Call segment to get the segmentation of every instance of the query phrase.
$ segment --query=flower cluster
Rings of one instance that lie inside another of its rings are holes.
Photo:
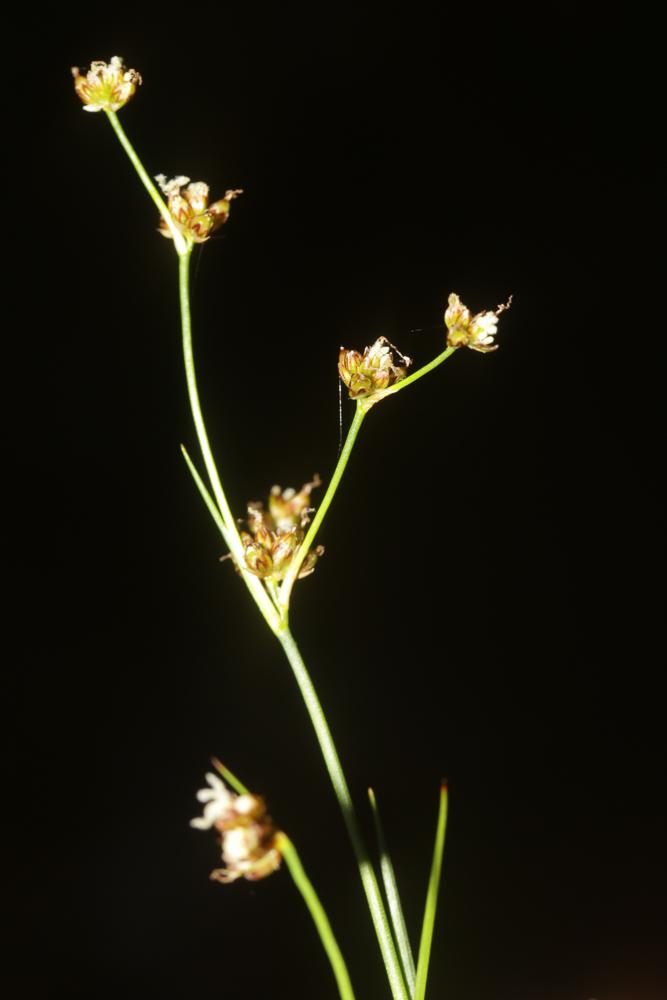
[[[466,346],[479,352],[486,353],[496,350],[498,345],[493,343],[497,330],[498,319],[501,313],[509,308],[512,300],[511,296],[507,303],[499,305],[495,311],[487,311],[471,316],[470,311],[461,301],[457,294],[451,293],[448,299],[448,307],[445,313],[445,323],[448,331],[447,342],[450,347],[457,347]]]
[[[270,493],[267,512],[261,502],[250,502],[247,506],[247,525],[250,531],[242,531],[240,535],[244,548],[246,567],[259,578],[277,581],[283,579],[295,554],[304,538],[304,528],[309,522],[313,509],[310,505],[310,494],[312,489],[320,485],[320,478],[315,474],[313,481],[306,483],[298,493],[292,488],[283,490],[278,486],[273,486]],[[307,554],[297,577],[302,578],[312,573],[318,558],[324,553],[324,546],[318,546]]]
[[[405,378],[407,368],[411,363],[411,359],[402,355],[385,337],[381,336],[371,346],[364,349],[363,355],[354,350],[340,349],[338,367],[341,380],[347,388],[352,399],[369,396],[392,385]],[[404,365],[395,365],[392,348],[398,353]]]
[[[177,228],[189,242],[202,243],[209,239],[212,232],[227,221],[229,214],[231,201],[242,193],[241,189],[227,190],[223,198],[210,205],[208,204],[209,188],[205,182],[191,182],[189,177],[179,176],[170,180],[161,174],[155,178],[166,197],[169,211]],[[159,229],[162,235],[172,239],[172,234],[165,220],[161,218]]]
[[[202,816],[190,820],[190,826],[206,831],[214,827],[221,835],[221,853],[226,867],[211,871],[211,879],[225,883],[229,883],[241,877],[254,881],[268,876],[280,866],[281,855],[274,845],[276,831],[262,798],[251,794],[238,795],[232,792],[216,774],[206,773],[206,779],[210,787],[197,791],[197,799],[205,804]]]
[[[81,74],[78,67],[71,67],[76,92],[84,104],[84,110],[89,112],[108,111],[116,112],[129,101],[142,81],[140,74],[135,69],[126,69],[121,57],[113,56],[108,64],[102,61],[94,61],[85,75]]]

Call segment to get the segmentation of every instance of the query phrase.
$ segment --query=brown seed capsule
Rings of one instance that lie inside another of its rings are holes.
[[[156,179],[161,189],[167,198],[167,206],[176,226],[188,241],[198,243],[206,242],[217,228],[228,220],[231,200],[242,193],[241,189],[227,191],[224,198],[208,206],[209,186],[203,182],[189,182],[189,177],[181,176],[169,180],[163,175],[157,175]],[[161,218],[159,228],[160,233],[168,238],[172,238],[172,234],[165,220]]]
[[[348,390],[350,398],[356,399],[368,396],[385,389],[404,378],[412,359],[401,356],[403,366],[395,364],[391,345],[384,337],[380,337],[370,346],[365,348],[362,356],[356,351],[340,348],[338,368],[341,380]]]
[[[240,535],[244,548],[245,561],[248,569],[260,578],[277,582],[284,578],[304,538],[304,528],[308,523],[313,509],[310,505],[310,492],[321,483],[316,474],[311,481],[305,484],[298,492],[291,488],[283,490],[277,485],[271,489],[268,512],[260,501],[253,501],[247,504],[247,524],[249,531],[242,531]],[[320,546],[305,559],[298,577],[302,577],[311,573],[319,555],[325,550]]]

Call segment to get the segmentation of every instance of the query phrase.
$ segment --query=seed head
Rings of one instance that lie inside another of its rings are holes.
[[[168,209],[177,228],[189,242],[204,243],[217,228],[227,221],[229,214],[231,201],[242,193],[241,189],[227,190],[223,198],[210,205],[208,204],[209,188],[205,182],[190,182],[190,178],[181,175],[169,180],[162,173],[155,178],[166,197]],[[160,233],[167,238],[172,238],[172,234],[165,220],[161,218],[159,228]]]
[[[445,323],[448,330],[447,342],[450,347],[457,347],[466,346],[479,352],[486,353],[496,350],[498,345],[492,343],[497,332],[498,319],[501,313],[510,307],[512,299],[511,295],[507,303],[499,305],[495,311],[487,311],[479,313],[471,317],[470,311],[461,301],[457,293],[451,293],[448,300],[448,307],[445,313]]]
[[[190,825],[198,829],[206,830],[214,827],[221,834],[221,851],[226,867],[211,871],[211,878],[226,884],[242,877],[252,881],[266,877],[280,866],[281,855],[274,845],[276,830],[262,798],[251,794],[238,795],[232,792],[216,774],[206,773],[206,779],[210,787],[197,791],[197,800],[205,803],[203,816],[191,820]]]
[[[113,56],[108,64],[102,61],[92,62],[89,70],[83,76],[77,67],[72,67],[75,91],[84,103],[84,110],[89,112],[108,111],[116,112],[128,102],[142,82],[140,74],[135,69],[126,69],[120,56]]]
[[[402,355],[385,337],[381,336],[371,346],[364,349],[363,355],[354,350],[340,349],[338,366],[340,378],[349,391],[350,398],[355,399],[370,396],[391,386],[405,377],[407,368],[411,363],[411,359]],[[400,355],[403,365],[395,365],[392,348]]]
[[[246,567],[255,575],[263,579],[279,581],[286,575],[293,558],[305,536],[305,529],[313,509],[309,504],[311,491],[322,483],[316,474],[312,481],[304,485],[298,492],[291,488],[282,490],[280,486],[275,486],[271,489],[267,511],[259,500],[247,504],[247,526],[250,531],[242,531],[240,535],[244,548]],[[309,552],[299,571],[299,579],[312,573],[318,558],[325,552],[322,545]]]

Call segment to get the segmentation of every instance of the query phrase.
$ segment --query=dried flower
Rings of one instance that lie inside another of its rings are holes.
[[[322,483],[316,474],[312,481],[304,485],[298,493],[292,488],[281,490],[280,486],[271,487],[268,512],[259,500],[247,504],[247,524],[249,531],[242,531],[240,535],[243,545],[247,568],[258,577],[278,582],[284,578],[291,562],[305,535],[304,529],[309,522],[313,508],[309,505],[311,490]],[[299,578],[305,577],[313,571],[318,558],[324,553],[324,546],[318,546],[309,552],[299,571]]]
[[[495,311],[487,311],[479,313],[471,317],[470,311],[461,301],[457,293],[451,293],[448,300],[448,307],[445,313],[445,323],[448,329],[447,342],[450,347],[466,346],[472,349],[483,353],[487,353],[497,349],[497,345],[493,343],[497,330],[498,319],[501,313],[509,308],[512,300],[511,296],[507,303],[499,305]]]
[[[251,794],[238,795],[232,792],[216,774],[206,773],[206,779],[210,787],[197,791],[197,799],[205,804],[203,816],[194,818],[189,824],[195,828],[205,830],[215,827],[221,835],[221,854],[226,867],[211,871],[211,878],[226,884],[242,877],[252,881],[266,877],[280,866],[281,855],[274,845],[276,830],[262,798]]]
[[[89,112],[108,111],[116,112],[129,101],[142,81],[140,74],[135,69],[126,69],[121,57],[113,56],[108,64],[102,61],[94,61],[85,75],[81,74],[78,67],[72,67],[75,91],[84,103],[84,110]]]
[[[226,190],[224,198],[208,205],[209,187],[205,182],[188,183],[191,179],[182,175],[169,180],[161,173],[155,179],[166,196],[168,208],[176,227],[189,242],[204,243],[216,229],[227,221],[229,214],[231,201],[242,193],[241,189]],[[165,220],[161,218],[159,230],[165,237],[172,238],[172,233]]]
[[[381,336],[371,346],[364,349],[363,356],[354,350],[340,349],[338,367],[341,380],[348,389],[350,398],[355,399],[372,395],[391,386],[405,377],[407,368],[411,363],[411,359],[402,355],[385,337]],[[404,365],[395,365],[392,353],[392,347],[399,355]]]

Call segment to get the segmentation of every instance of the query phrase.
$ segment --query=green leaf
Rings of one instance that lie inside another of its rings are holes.
[[[369,787],[368,795],[374,819],[380,854],[380,866],[394,934],[396,939],[406,982],[410,996],[414,996],[415,984],[415,965],[400,899],[394,868],[388,850],[374,792]]]
[[[221,514],[215,502],[209,493],[194,465],[184,445],[181,443],[181,451],[197,488],[221,534],[229,546],[229,540],[227,531]]]
[[[430,958],[440,879],[447,821],[448,795],[447,785],[443,782],[440,792],[440,802],[433,857],[424,913],[417,968],[414,1000],[424,1000]]]
[[[218,758],[212,756],[211,762],[227,783],[237,794],[242,795],[249,794],[249,790],[243,784]]]

